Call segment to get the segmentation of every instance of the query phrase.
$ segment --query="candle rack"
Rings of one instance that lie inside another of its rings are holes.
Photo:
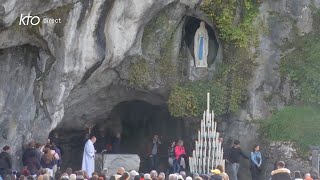
[[[225,161],[223,158],[223,154],[222,141],[219,136],[219,132],[217,132],[217,124],[214,120],[214,113],[212,110],[210,113],[210,93],[207,93],[207,110],[204,111],[203,115],[203,119],[201,120],[200,129],[198,132],[198,138],[195,144],[195,150],[193,150],[192,157],[189,157],[190,172],[193,173],[205,174],[209,174],[211,169],[214,169],[218,165],[225,166]]]

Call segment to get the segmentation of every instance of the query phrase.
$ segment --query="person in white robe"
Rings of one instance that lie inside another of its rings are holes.
[[[93,144],[96,142],[96,138],[97,137],[93,136],[86,142],[84,149],[82,164],[82,170],[85,170],[90,178],[91,178],[93,171],[94,173],[95,167],[95,153],[96,151]]]

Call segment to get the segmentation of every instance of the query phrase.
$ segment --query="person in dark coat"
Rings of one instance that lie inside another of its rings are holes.
[[[39,156],[37,151],[35,147],[35,143],[34,142],[30,142],[32,143],[29,143],[28,148],[24,151],[22,159],[23,165],[26,166],[31,175],[33,175],[37,173],[40,169],[41,168]]]
[[[229,154],[227,158],[227,161],[231,163],[232,167],[232,173],[231,175],[233,180],[238,180],[238,173],[240,165],[240,160],[241,156],[246,159],[249,159],[249,157],[243,153],[242,149],[240,147],[240,141],[235,139],[234,144],[230,151],[229,149]]]
[[[0,174],[3,179],[7,176],[5,175],[11,174],[10,172],[12,168],[12,164],[11,157],[9,153],[10,148],[9,146],[5,146],[3,149],[3,152],[0,153]]]
[[[277,164],[277,169],[271,172],[271,176],[272,174],[271,180],[291,180],[290,171],[289,169],[285,168],[285,163],[283,161],[279,161]]]
[[[118,132],[114,138],[113,136],[112,143],[112,153],[115,154],[119,154],[121,150],[120,149],[121,138],[121,134]]]
[[[151,141],[148,145],[147,153],[145,153],[149,156],[150,160],[149,159],[151,166],[151,170],[156,170],[158,166],[158,162],[159,148],[160,144],[161,146],[161,141],[158,135],[156,134],[155,134],[152,140],[152,144]]]
[[[212,175],[211,175],[209,180],[222,180],[221,171],[219,169],[210,170],[212,171],[210,172],[214,174]]]

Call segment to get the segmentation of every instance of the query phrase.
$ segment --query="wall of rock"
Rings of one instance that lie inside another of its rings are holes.
[[[212,77],[217,67],[217,63],[222,62],[223,43],[218,39],[218,30],[199,9],[200,0],[116,0],[98,0],[94,1],[62,0],[31,1],[4,0],[0,2],[0,139],[0,147],[7,144],[13,147],[15,167],[20,167],[21,150],[24,144],[33,140],[45,142],[50,131],[57,127],[82,130],[87,123],[107,118],[114,106],[124,101],[141,100],[154,105],[165,105],[170,91],[169,85],[171,81],[203,80]],[[258,45],[249,49],[256,57],[257,64],[248,89],[249,98],[239,113],[221,119],[221,129],[228,141],[238,137],[245,151],[249,152],[253,144],[261,142],[258,120],[267,118],[272,110],[281,109],[290,97],[290,84],[282,80],[277,69],[281,58],[289,50],[280,48],[289,41],[314,31],[312,10],[320,8],[320,0],[280,0],[263,2],[259,9],[259,15],[253,25],[265,28],[260,32]],[[215,34],[217,55],[208,70],[200,71],[192,66],[192,56],[185,41],[185,26],[189,17],[204,20]],[[42,17],[62,17],[62,24],[45,24],[33,27],[23,27],[18,24],[20,14],[30,13]],[[132,72],[130,68],[133,63],[142,60],[149,69],[147,74],[142,74],[144,85],[131,84]],[[161,74],[161,61],[164,56],[173,70],[171,74]],[[241,169],[244,174],[242,178],[248,177],[248,169]]]

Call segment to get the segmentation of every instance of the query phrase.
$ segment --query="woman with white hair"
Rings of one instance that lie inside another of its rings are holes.
[[[313,178],[312,178],[310,173],[306,173],[308,174],[305,174],[305,180],[313,180]]]
[[[170,174],[169,176],[169,180],[178,180],[178,176],[175,174]]]

